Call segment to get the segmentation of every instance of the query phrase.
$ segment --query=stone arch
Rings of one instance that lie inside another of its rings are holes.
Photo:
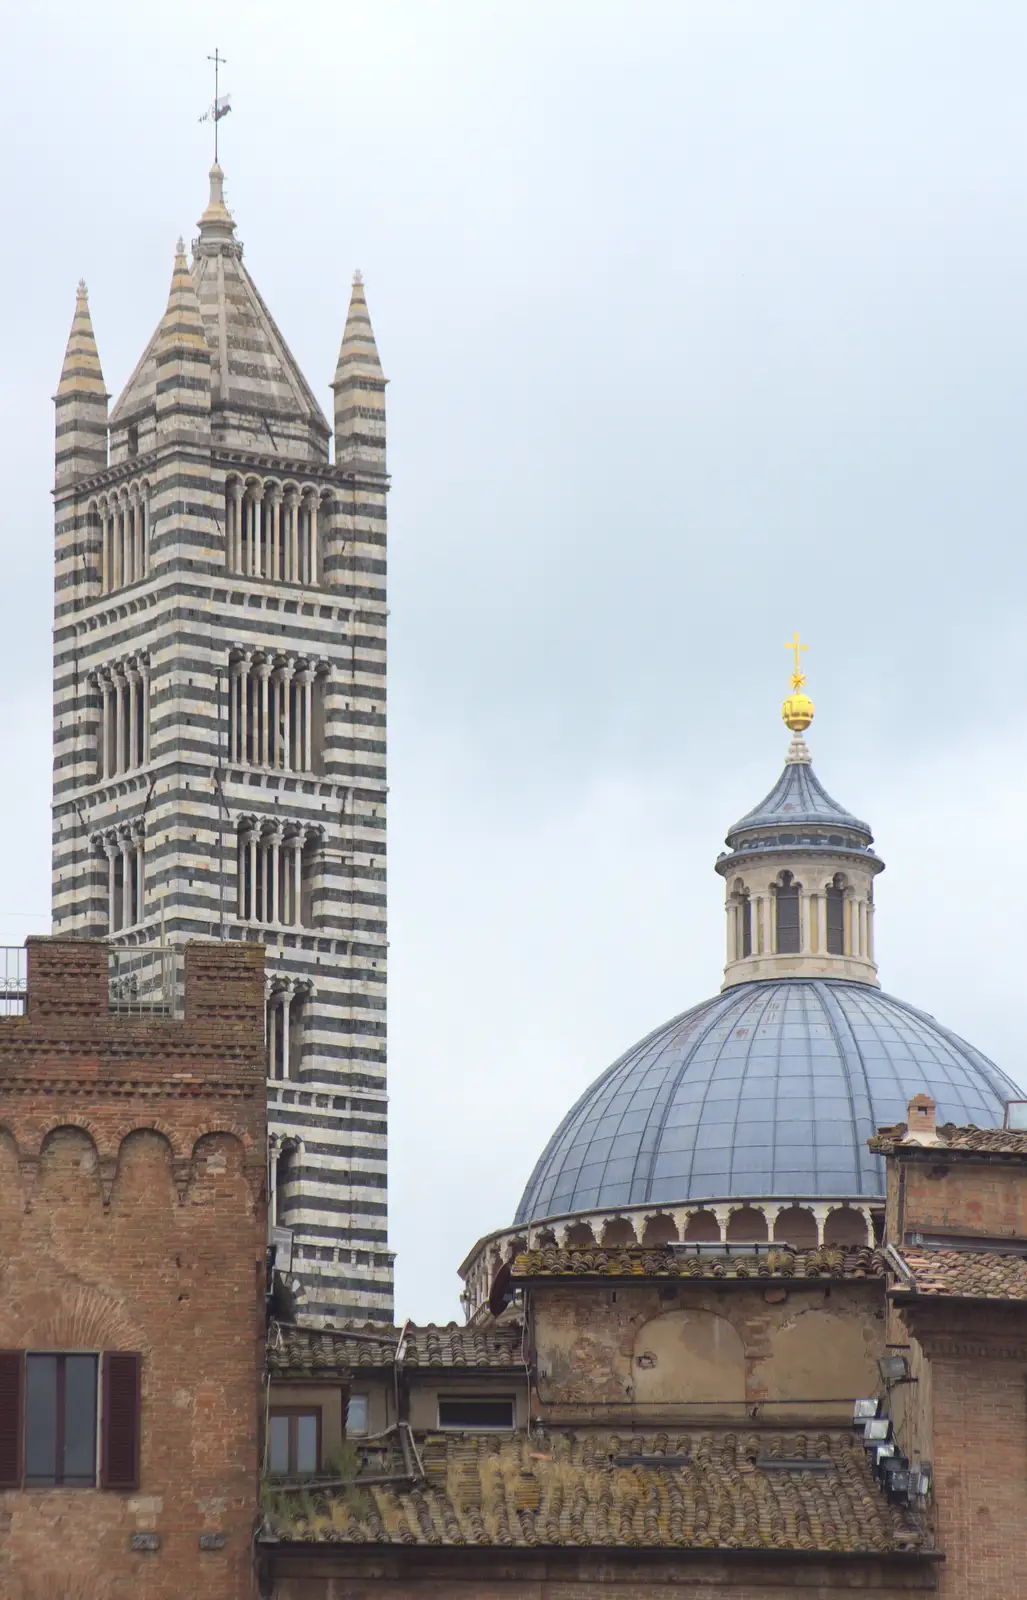
[[[874,1357],[881,1352],[871,1348],[871,1338],[863,1322],[849,1313],[834,1313],[822,1305],[801,1309],[774,1333],[770,1355],[760,1365],[756,1375],[770,1400],[802,1400],[810,1396],[847,1403],[861,1395],[876,1393],[879,1381]]]
[[[774,1241],[789,1244],[799,1249],[812,1249],[817,1247],[819,1242],[816,1218],[810,1209],[797,1205],[793,1205],[779,1212],[774,1224],[773,1233]]]
[[[532,1246],[536,1249],[555,1248],[557,1242],[554,1230],[547,1226],[539,1229],[532,1238]]]
[[[164,1133],[153,1128],[136,1128],[126,1134],[120,1145],[111,1197],[112,1210],[173,1210],[178,1202],[173,1173],[174,1152],[170,1141]]]
[[[673,1217],[666,1213],[657,1213],[646,1217],[641,1242],[644,1247],[656,1248],[678,1241],[678,1230]]]
[[[630,1219],[626,1217],[614,1217],[607,1219],[602,1231],[601,1242],[602,1247],[608,1249],[618,1249],[630,1247],[638,1243],[634,1227]]]
[[[579,1220],[568,1225],[565,1237],[565,1246],[570,1247],[590,1247],[597,1243],[591,1224],[584,1220]]]
[[[35,1153],[42,1156],[47,1144],[55,1133],[64,1129],[75,1129],[85,1134],[91,1142],[97,1154],[114,1154],[116,1146],[111,1143],[110,1139],[87,1118],[73,1115],[66,1115],[53,1118],[41,1126],[38,1144]]]
[[[643,1325],[636,1334],[631,1365],[635,1399],[639,1404],[705,1402],[741,1403],[745,1401],[745,1371],[744,1348],[739,1332],[726,1317],[710,1310],[690,1307],[663,1313]]]
[[[193,1147],[188,1196],[195,1205],[210,1201],[238,1200],[249,1204],[251,1196],[245,1170],[245,1148],[242,1140],[233,1134],[221,1132],[206,1132],[198,1137]]]
[[[861,1212],[852,1207],[838,1207],[829,1212],[824,1227],[824,1244],[851,1248],[861,1248],[869,1245],[866,1220]]]
[[[510,1263],[519,1255],[524,1253],[527,1249],[527,1241],[524,1236],[518,1234],[507,1239],[505,1246],[505,1260]]]
[[[107,1349],[140,1350],[143,1346],[140,1330],[120,1299],[93,1287],[68,1279],[57,1288],[37,1289],[31,1286],[23,1300],[17,1293],[0,1301],[0,1344],[40,1350],[98,1350]]]
[[[756,1242],[766,1242],[768,1238],[767,1219],[764,1210],[751,1206],[739,1206],[732,1211],[729,1218],[726,1235],[727,1241],[733,1243]]]
[[[689,1214],[685,1227],[684,1238],[688,1242],[721,1242],[722,1237],[720,1223],[714,1211],[700,1209]]]
[[[95,1202],[98,1209],[102,1208],[102,1197],[99,1153],[91,1132],[80,1124],[65,1122],[53,1127],[42,1139],[39,1156],[38,1189],[42,1203],[49,1207]]]

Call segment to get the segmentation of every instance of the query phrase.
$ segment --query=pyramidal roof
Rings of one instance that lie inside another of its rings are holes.
[[[222,413],[222,433],[244,433],[244,443],[252,449],[255,435],[265,449],[270,442],[266,426],[285,420],[290,423],[290,442],[295,442],[295,426],[308,433],[309,442],[318,454],[325,454],[330,426],[243,262],[243,247],[235,237],[235,223],[223,200],[224,172],[216,163],[210,170],[210,196],[194,242],[191,276],[211,357],[212,410]],[[113,428],[154,407],[156,392],[156,357],[161,338],[162,320],[110,415]]]
[[[72,395],[87,395],[105,400],[107,396],[89,309],[86,283],[80,279],[77,289],[75,311],[62,369],[57,394],[61,398]]]

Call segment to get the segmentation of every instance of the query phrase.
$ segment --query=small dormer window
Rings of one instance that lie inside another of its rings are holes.
[[[799,886],[794,882],[792,873],[786,871],[781,874],[776,894],[776,918],[777,952],[781,954],[797,954],[801,951]]]
[[[510,1430],[514,1425],[514,1402],[512,1398],[495,1399],[486,1397],[449,1397],[439,1396],[438,1403],[439,1428],[445,1430],[484,1432]]]

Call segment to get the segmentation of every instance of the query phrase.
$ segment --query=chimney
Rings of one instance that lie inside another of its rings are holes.
[[[907,1131],[903,1141],[908,1144],[937,1145],[943,1143],[936,1130],[936,1103],[927,1093],[921,1093],[911,1098],[907,1108]]]

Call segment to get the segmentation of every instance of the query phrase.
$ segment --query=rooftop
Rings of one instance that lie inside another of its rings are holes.
[[[891,1293],[901,1296],[910,1295],[966,1299],[1027,1302],[1027,1261],[1022,1256],[984,1251],[911,1250],[905,1248],[894,1253],[906,1270],[908,1281],[903,1281],[905,1275],[900,1275]]]
[[[399,1440],[383,1449],[365,1445],[360,1454],[367,1482],[337,1487],[311,1485],[302,1497],[278,1492],[266,1513],[268,1533],[283,1541],[386,1545],[541,1547],[594,1545],[707,1550],[764,1550],[882,1554],[926,1550],[926,1536],[912,1513],[891,1503],[876,1483],[860,1438],[840,1431],[765,1435],[729,1430],[647,1435],[545,1431],[510,1435],[428,1434],[416,1440],[417,1474]]]
[[[879,1128],[876,1135],[869,1141],[869,1149],[882,1155],[890,1155],[898,1152],[923,1151],[927,1154],[936,1153],[941,1146],[953,1152],[1027,1158],[1027,1130],[955,1125],[949,1122],[936,1128],[936,1138],[908,1137],[908,1124],[900,1123],[893,1126]]]
[[[521,1328],[516,1323],[482,1327],[459,1324],[382,1327],[378,1324],[347,1324],[331,1331],[279,1324],[273,1325],[268,1346],[270,1371],[279,1378],[327,1374],[344,1376],[351,1371],[391,1367],[402,1339],[402,1366],[412,1369],[523,1369]]]

